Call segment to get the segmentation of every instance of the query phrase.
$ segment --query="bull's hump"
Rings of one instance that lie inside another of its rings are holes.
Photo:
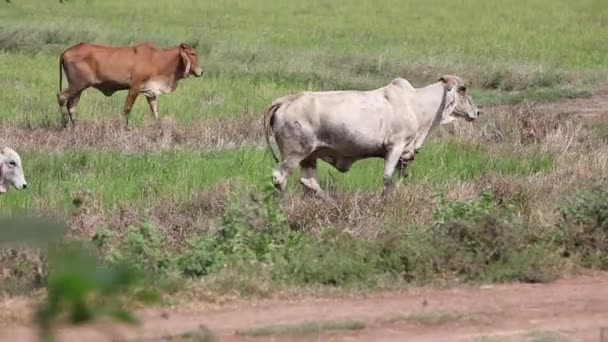
[[[397,78],[390,82],[392,83],[389,84],[394,85],[402,88],[411,89],[409,88],[414,89],[410,82],[402,78]]]

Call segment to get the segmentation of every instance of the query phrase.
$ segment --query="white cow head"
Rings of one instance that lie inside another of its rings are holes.
[[[27,187],[27,183],[25,179],[20,156],[13,149],[6,147],[0,150],[0,194],[7,192],[10,186],[12,186],[19,190],[23,190]]]
[[[439,81],[445,82],[446,92],[445,105],[441,123],[447,123],[452,121],[457,118],[463,118],[468,121],[473,121],[481,114],[473,102],[471,97],[468,93],[466,84],[462,79],[456,76],[446,75],[440,78]]]

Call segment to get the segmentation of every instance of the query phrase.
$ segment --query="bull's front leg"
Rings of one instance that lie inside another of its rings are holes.
[[[123,115],[125,118],[125,125],[126,129],[129,129],[129,115],[136,100],[139,94],[139,86],[132,86],[129,90],[125,103],[125,105],[123,111]]]
[[[383,176],[384,186],[383,195],[387,195],[391,191],[393,187],[393,175],[400,158],[403,152],[405,146],[403,144],[392,146],[388,151],[385,156],[384,174]]]
[[[408,167],[410,162],[414,160],[419,151],[418,149],[415,149],[414,154],[408,153],[407,152],[403,153],[400,157],[397,165],[398,175],[399,178],[406,178],[408,175],[407,171],[407,167]]]
[[[308,158],[300,162],[301,172],[301,177],[300,182],[304,187],[305,191],[312,192],[312,194],[322,195],[323,192],[318,182],[317,177],[317,160],[313,158]]]
[[[401,178],[405,178],[408,176],[407,171],[408,164],[408,160],[407,160],[402,157],[400,157],[397,164],[396,169],[397,167],[398,177]]]

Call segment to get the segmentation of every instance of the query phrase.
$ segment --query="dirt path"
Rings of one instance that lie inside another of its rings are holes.
[[[574,114],[590,116],[597,115],[605,115],[608,111],[608,89],[601,89],[593,92],[591,96],[584,98],[568,99],[541,104],[540,107],[544,112],[559,114]]]
[[[135,329],[124,327],[112,327],[111,331],[122,340],[187,341],[176,337],[181,334],[198,330],[203,326],[211,331],[218,341],[444,341],[600,341],[600,328],[608,326],[608,274],[560,280],[549,284],[517,284],[448,289],[417,289],[404,292],[370,296],[364,298],[314,299],[294,301],[266,301],[235,304],[212,308],[184,311],[166,309],[149,309],[139,313],[144,325]],[[61,341],[83,341],[92,342],[113,340],[100,328],[85,327],[60,331]],[[345,321],[365,326],[354,330],[337,330],[318,331],[300,326],[305,322],[328,323]],[[0,341],[35,341],[34,331],[26,327],[3,329]],[[235,332],[275,325],[291,326],[288,334],[274,334],[256,337],[244,336]],[[293,333],[298,326],[305,332],[298,335]]]

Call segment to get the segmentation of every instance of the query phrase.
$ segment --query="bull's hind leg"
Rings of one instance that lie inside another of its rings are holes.
[[[73,127],[77,126],[76,125],[76,108],[80,99],[81,93],[79,93],[69,98],[67,102],[67,111],[68,115]]]
[[[68,116],[70,116],[70,120],[73,114],[69,114],[70,103],[72,103],[73,113],[74,113],[76,105],[82,92],[89,86],[85,84],[71,84],[67,89],[57,93],[57,99],[60,111],[62,115],[62,124],[65,129],[68,124]],[[67,106],[68,107],[64,112],[63,108]],[[77,97],[77,99],[73,100],[74,97]],[[74,123],[73,119],[72,121],[73,125]]]
[[[304,160],[304,156],[298,156],[290,156],[279,163],[278,168],[273,171],[272,176],[272,182],[275,188],[281,191],[283,191],[286,185],[287,179],[289,176],[298,165],[303,158]]]
[[[300,183],[304,186],[305,190],[310,191],[315,194],[322,194],[323,192],[318,182],[317,177],[317,160],[314,158],[308,158],[300,162],[301,172],[301,176]]]

